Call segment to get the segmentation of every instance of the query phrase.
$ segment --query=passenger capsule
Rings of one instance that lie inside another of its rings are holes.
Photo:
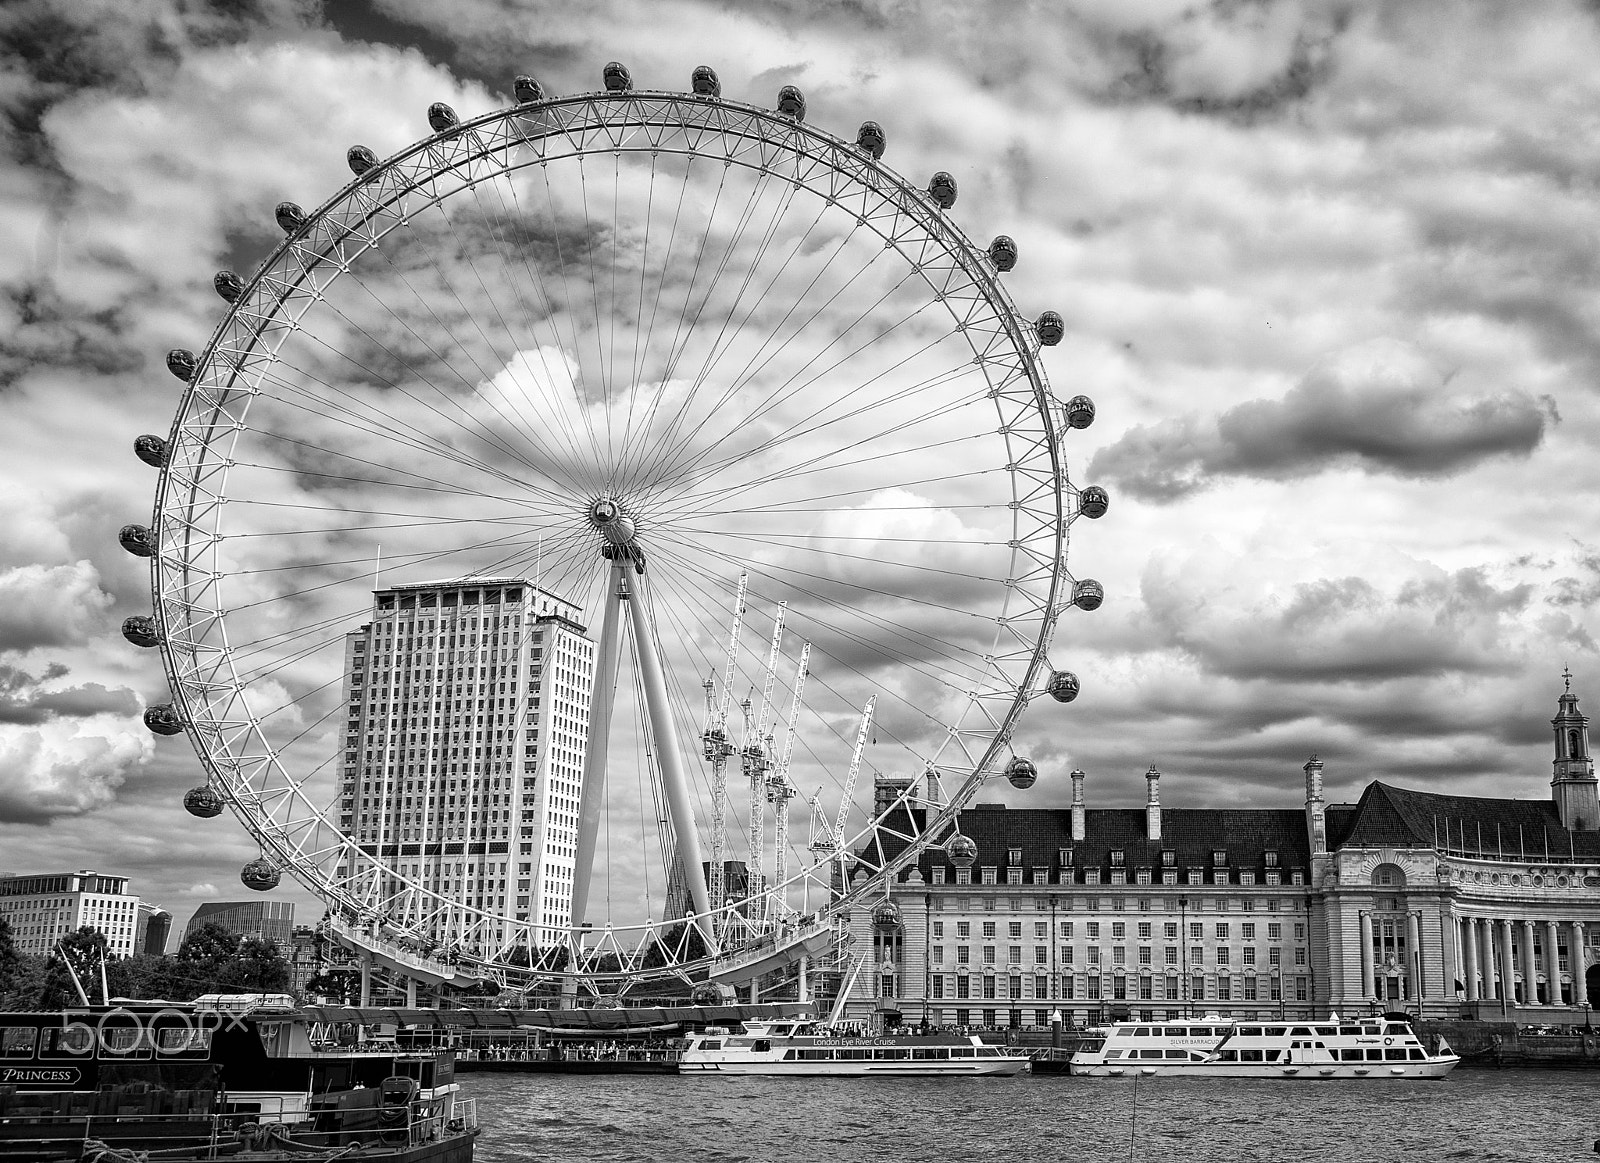
[[[1070,671],[1053,671],[1047,681],[1046,691],[1054,701],[1065,703],[1073,701],[1080,693],[1080,683],[1078,677]]]
[[[1006,235],[999,235],[994,238],[988,248],[988,256],[998,271],[1007,272],[1015,267],[1018,257],[1017,245],[1011,237]]]
[[[1068,400],[1064,407],[1067,423],[1073,429],[1085,429],[1093,423],[1096,412],[1094,403],[1090,398],[1084,395],[1079,395]]]
[[[975,863],[978,853],[976,842],[963,834],[958,834],[948,841],[945,847],[947,856],[951,863],[959,868],[969,868]]]
[[[867,121],[862,123],[858,131],[857,147],[875,159],[882,159],[886,146],[886,138],[882,128],[876,121]]]
[[[441,133],[459,126],[460,118],[451,106],[443,102],[435,102],[428,107],[427,118],[431,128],[437,133]]]
[[[527,104],[545,99],[545,92],[542,85],[534,77],[527,75],[518,75],[514,81],[514,95],[518,104]]]
[[[217,294],[227,302],[236,302],[242,294],[244,289],[244,280],[235,272],[227,269],[216,272],[213,279],[213,287]]]
[[[940,208],[948,210],[954,205],[957,195],[957,185],[952,175],[944,171],[938,171],[931,179],[928,188],[928,193]]]
[[[1059,313],[1052,311],[1046,311],[1039,316],[1035,324],[1035,333],[1041,344],[1045,346],[1053,346],[1059,344],[1064,336],[1064,321]]]
[[[142,718],[145,726],[153,733],[165,736],[172,736],[182,733],[184,725],[181,715],[173,704],[154,704],[144,710]]]
[[[629,70],[623,64],[614,61],[606,64],[603,70],[603,80],[605,88],[608,92],[627,92],[632,90],[633,84]]]
[[[206,819],[217,817],[223,811],[224,805],[221,795],[208,785],[203,785],[189,790],[184,796],[183,805],[186,811],[199,818]]]
[[[139,524],[128,524],[119,529],[118,540],[123,549],[134,556],[149,558],[155,556],[156,548],[155,536],[150,528]]]
[[[256,891],[268,891],[276,887],[280,883],[281,875],[277,867],[263,857],[247,863],[241,871],[240,878],[244,885]]]
[[[1082,610],[1091,611],[1098,609],[1102,604],[1104,596],[1103,586],[1097,580],[1085,578],[1075,582],[1073,593],[1073,604]]]
[[[144,434],[135,438],[133,447],[137,457],[151,467],[165,468],[168,458],[168,447],[165,438],[151,434]]]
[[[166,366],[172,375],[185,383],[192,382],[198,369],[198,360],[194,353],[187,349],[171,349],[166,356]]]
[[[872,912],[872,922],[875,928],[882,932],[889,933],[897,931],[903,926],[903,919],[901,909],[891,900],[885,899],[876,905]]]
[[[287,234],[293,234],[304,228],[308,220],[306,215],[302,208],[296,203],[286,201],[278,204],[275,210],[275,218],[281,229]]]
[[[700,65],[693,70],[691,78],[691,87],[694,94],[706,97],[720,97],[722,90],[719,78],[714,70],[710,66]]]
[[[131,643],[137,646],[148,648],[159,646],[163,637],[158,625],[153,617],[142,615],[127,617],[121,627],[123,636]]]
[[[1091,519],[1098,519],[1106,513],[1109,505],[1109,497],[1107,491],[1099,486],[1090,485],[1081,490],[1079,496],[1079,507],[1082,514]]]
[[[1006,777],[1013,787],[1022,791],[1032,787],[1037,779],[1037,769],[1031,761],[1022,757],[1014,757],[1008,763],[1005,770]]]
[[[798,121],[803,120],[806,112],[806,103],[802,91],[794,85],[785,85],[780,90],[777,103],[777,109],[780,114]]]
[[[358,177],[363,176],[377,166],[378,160],[374,152],[370,148],[360,145],[354,145],[347,150],[347,164],[352,173]]]

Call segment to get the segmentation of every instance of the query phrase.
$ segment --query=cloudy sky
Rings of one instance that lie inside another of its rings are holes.
[[[318,204],[350,179],[343,151],[359,141],[384,158],[425,134],[430,101],[472,116],[510,104],[512,77],[533,73],[555,94],[597,90],[605,61],[625,61],[639,87],[684,90],[696,64],[715,66],[727,96],[770,108],[784,83],[805,90],[808,122],[848,138],[866,117],[885,127],[891,166],[914,181],[947,169],[962,189],[951,219],[977,241],[1009,233],[1023,252],[1006,285],[1024,316],[1058,310],[1067,336],[1042,358],[1056,393],[1092,395],[1099,418],[1066,442],[1074,482],[1108,489],[1110,513],[1072,526],[1071,569],[1106,586],[1103,608],[1063,618],[1050,657],[1081,676],[1085,693],[1070,708],[1035,702],[1018,735],[1043,777],[1017,804],[1064,804],[1070,767],[1087,769],[1092,804],[1139,803],[1153,762],[1169,806],[1296,805],[1306,756],[1321,755],[1334,796],[1355,796],[1369,778],[1462,793],[1544,797],[1550,776],[1549,722],[1567,665],[1578,694],[1600,701],[1600,663],[1590,629],[1600,598],[1600,392],[1600,287],[1599,9],[1582,3],[1373,5],[1259,2],[540,4],[521,0],[205,3],[20,1],[0,11],[0,405],[8,447],[0,478],[8,518],[0,568],[0,870],[115,870],[183,920],[202,899],[240,896],[236,869],[256,851],[232,817],[200,825],[179,806],[200,768],[181,740],[155,740],[137,721],[143,706],[167,699],[158,661],[122,642],[118,623],[150,608],[148,570],[115,544],[119,525],[149,519],[155,475],[130,452],[135,434],[168,431],[180,392],[162,362],[169,347],[202,347],[224,308],[209,284],[217,268],[253,269],[276,241],[276,203]]]

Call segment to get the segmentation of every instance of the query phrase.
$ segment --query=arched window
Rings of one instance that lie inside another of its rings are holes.
[[[1568,751],[1569,757],[1579,759],[1583,758],[1582,737],[1581,731],[1577,729],[1571,729],[1568,733]]]
[[[1372,882],[1374,886],[1389,887],[1402,887],[1406,884],[1405,874],[1400,867],[1392,863],[1385,863],[1377,866],[1372,872]]]

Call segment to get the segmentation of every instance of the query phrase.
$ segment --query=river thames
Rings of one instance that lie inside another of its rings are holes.
[[[1310,1160],[1343,1163],[1424,1163],[1459,1160],[1525,1163],[1591,1157],[1599,1125],[1600,1071],[1467,1069],[1436,1082],[1293,1082],[1269,1080],[1144,1079],[1138,1082],[1053,1076],[1000,1079],[807,1079],[635,1076],[466,1075],[461,1077],[463,1097],[476,1097],[484,1131],[478,1143],[477,1163],[581,1160],[716,1163],[786,1163],[1070,1160],[1074,1163],[1231,1163]]]

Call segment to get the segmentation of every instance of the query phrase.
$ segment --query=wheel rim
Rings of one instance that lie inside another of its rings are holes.
[[[662,597],[654,611],[684,742],[700,733],[691,688],[722,664],[720,647],[739,570],[749,571],[752,638],[786,601],[791,627],[774,701],[781,703],[801,641],[811,642],[813,675],[792,784],[820,787],[819,806],[832,815],[861,698],[878,696],[877,733],[899,741],[898,772],[940,771],[943,807],[923,813],[853,807],[844,833],[860,875],[829,903],[830,864],[795,860],[769,891],[792,910],[843,911],[943,834],[962,804],[1007,761],[1013,723],[1036,688],[1056,616],[1072,594],[1064,563],[1071,493],[1056,441],[1065,425],[1037,360],[1038,339],[1001,289],[994,264],[922,193],[857,147],[788,118],[736,102],[671,94],[607,93],[538,102],[464,122],[369,169],[295,229],[236,296],[184,390],[157,496],[154,583],[173,695],[210,775],[273,861],[350,916],[381,913],[390,929],[423,945],[456,944],[483,975],[523,969],[531,924],[517,914],[515,831],[492,896],[375,859],[340,828],[342,635],[371,614],[363,601],[385,536],[395,581],[473,574],[526,575],[594,611],[616,520],[632,521]],[[647,887],[642,919],[637,900],[607,912],[605,977],[696,976],[706,959],[684,944],[662,949],[666,918]],[[735,665],[736,685],[760,686],[764,645],[747,641]],[[542,967],[574,973],[578,944]],[[646,816],[654,794],[641,781],[630,802]]]

